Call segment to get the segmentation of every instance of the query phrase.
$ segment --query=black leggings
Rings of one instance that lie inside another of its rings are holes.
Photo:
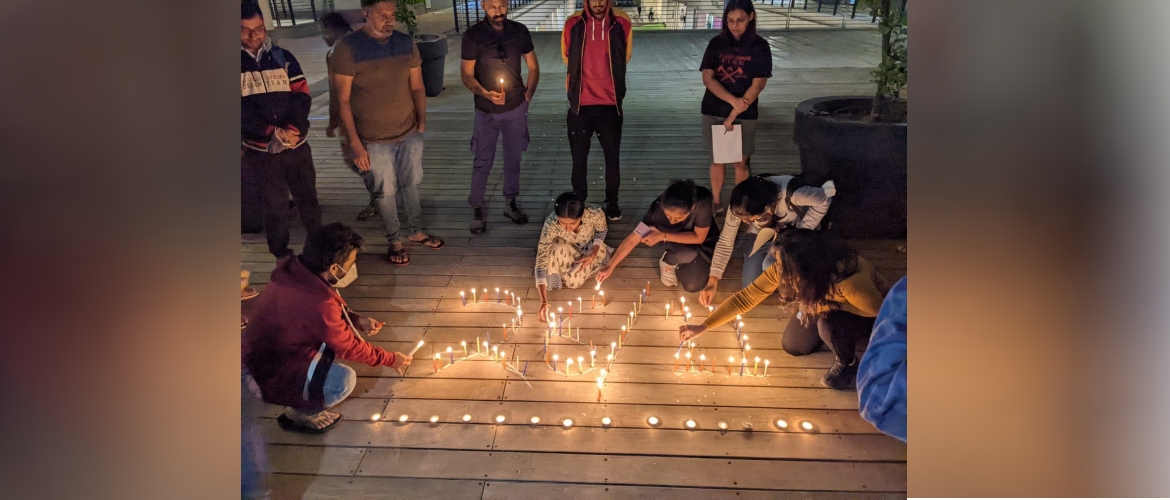
[[[701,245],[692,245],[667,242],[663,242],[662,245],[665,252],[664,262],[669,265],[677,265],[678,267],[675,272],[678,283],[686,292],[695,293],[700,291],[707,285],[712,259],[712,250]]]
[[[865,351],[876,318],[869,318],[842,311],[831,311],[824,314],[807,318],[809,324],[805,325],[794,315],[790,320],[785,330],[782,340],[783,349],[789,354],[795,356],[807,355],[820,349],[821,345],[828,345],[842,363],[850,364]]]

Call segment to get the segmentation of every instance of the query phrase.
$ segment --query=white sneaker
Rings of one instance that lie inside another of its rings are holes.
[[[662,283],[666,286],[674,286],[678,285],[675,271],[678,266],[676,265],[669,265],[664,262],[665,255],[664,253],[660,261],[660,275]]]

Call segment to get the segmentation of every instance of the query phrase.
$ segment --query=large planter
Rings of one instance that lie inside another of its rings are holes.
[[[856,115],[871,109],[873,97],[832,96],[807,100],[798,104],[795,114],[794,140],[798,146],[802,173],[810,184],[818,185],[831,178],[837,189],[827,219],[830,231],[844,238],[906,238],[907,225],[907,123],[875,123],[857,119]]]
[[[444,88],[444,79],[445,59],[448,49],[447,39],[445,35],[435,35],[426,34],[417,36],[416,42],[422,62],[421,67],[426,96],[431,97],[438,96]]]

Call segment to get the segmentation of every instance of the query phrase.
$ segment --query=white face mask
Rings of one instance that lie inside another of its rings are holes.
[[[337,280],[332,286],[336,288],[344,288],[357,279],[358,275],[358,271],[356,261],[351,268],[343,277],[339,278],[334,274],[335,279]]]

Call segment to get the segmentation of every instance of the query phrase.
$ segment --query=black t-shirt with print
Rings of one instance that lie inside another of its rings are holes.
[[[521,71],[521,58],[534,50],[532,38],[527,27],[521,23],[505,19],[503,31],[497,32],[486,19],[471,26],[462,37],[461,60],[475,60],[474,77],[485,89],[498,93],[501,88],[500,79],[504,79],[505,102],[503,106],[495,105],[488,99],[478,95],[474,96],[475,108],[490,113],[499,113],[509,111],[519,106],[525,99],[526,88]]]
[[[713,70],[715,78],[728,92],[737,97],[743,97],[752,84],[754,78],[771,78],[772,62],[769,44],[760,35],[752,35],[737,42],[732,38],[721,34],[713,38],[709,43],[702,60],[700,70]],[[701,114],[725,118],[733,112],[732,106],[713,94],[710,90],[706,90],[701,103]],[[758,100],[738,117],[743,119],[758,119]]]
[[[681,222],[674,224],[670,223],[658,199],[654,201],[643,218],[641,222],[663,233],[674,234],[690,232],[697,227],[701,228],[705,227],[710,228],[702,245],[706,247],[714,248],[718,240],[720,232],[715,222],[713,210],[713,196],[711,190],[702,186],[696,186],[696,203],[689,216]]]

